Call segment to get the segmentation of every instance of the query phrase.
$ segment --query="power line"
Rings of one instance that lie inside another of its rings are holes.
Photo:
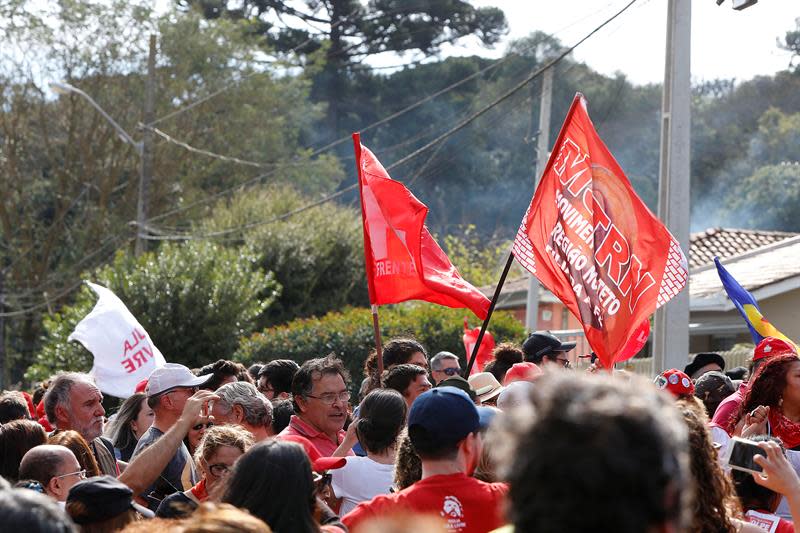
[[[631,0],[625,6],[592,30],[576,43],[565,49],[553,59],[518,83],[510,89],[484,107],[473,113],[445,132],[425,145],[385,168],[387,172],[402,165],[448,138],[509,98],[539,76],[546,70],[553,67],[583,43],[631,7],[638,0]],[[278,216],[232,228],[201,234],[169,235],[154,235],[144,237],[151,240],[187,240],[213,238],[227,235],[280,221],[337,198],[350,191],[354,190],[359,184],[355,183],[332,194]],[[388,119],[382,119],[379,123],[384,123]]]

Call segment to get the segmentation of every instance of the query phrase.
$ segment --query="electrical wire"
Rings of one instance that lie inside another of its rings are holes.
[[[631,7],[638,0],[631,0],[625,6],[592,30],[576,43],[565,49],[554,58],[488,104],[470,115],[448,130],[433,140],[385,168],[387,172],[397,168],[445,140],[508,99],[532,81],[542,75],[547,69],[552,68],[583,43]],[[254,222],[240,226],[201,234],[169,235],[152,235],[143,237],[152,240],[187,240],[213,238],[227,235],[280,221],[337,198],[350,191],[354,190],[359,184],[355,183],[334,193],[281,215],[264,220]]]

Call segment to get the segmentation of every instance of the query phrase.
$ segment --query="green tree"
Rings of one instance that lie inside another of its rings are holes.
[[[476,36],[486,45],[494,45],[506,31],[506,20],[501,10],[491,7],[474,7],[469,0],[430,0],[426,1],[394,0],[371,0],[366,6],[358,0],[304,0],[300,3],[282,0],[179,0],[183,6],[199,6],[208,18],[226,17],[254,21],[254,32],[267,36],[269,43],[279,51],[305,53],[322,52],[325,66],[315,79],[315,98],[328,103],[328,125],[334,133],[350,123],[340,123],[340,114],[350,111],[340,104],[346,97],[355,67],[366,57],[387,52],[400,53],[416,51],[429,55],[437,53],[443,44],[455,42],[466,36]],[[276,18],[280,21],[280,25],[271,22]]]
[[[112,290],[124,303],[145,329],[168,361],[197,367],[220,358],[229,358],[237,348],[239,337],[252,331],[255,321],[273,301],[278,289],[273,277],[255,266],[256,256],[245,248],[229,249],[209,243],[194,242],[181,245],[164,244],[159,250],[134,258],[129,254],[119,253],[111,264],[100,269],[88,277]],[[92,356],[79,343],[68,343],[67,338],[77,324],[94,306],[97,297],[87,286],[79,292],[74,304],[66,306],[59,312],[45,317],[43,346],[35,364],[29,368],[25,378],[40,381],[60,370],[90,370]]]
[[[280,326],[269,328],[242,339],[236,358],[246,364],[281,358],[289,358],[301,363],[309,358],[322,356],[333,353],[342,359],[353,377],[353,383],[357,387],[363,377],[363,366],[368,355],[374,348],[374,335],[370,310],[363,308],[351,308],[338,312],[333,312],[319,318],[299,319]],[[393,337],[410,336],[421,342],[431,355],[444,349],[456,354],[464,354],[463,335],[464,319],[469,317],[471,328],[481,324],[467,309],[453,309],[421,302],[414,302],[395,306],[381,306],[380,311],[381,334],[384,342]],[[525,337],[524,327],[509,312],[495,312],[489,328],[497,342],[522,342]],[[462,355],[462,365],[466,364]]]
[[[800,163],[794,162],[760,167],[753,174],[742,181],[723,199],[724,213],[731,219],[737,220],[740,227],[800,232]]]
[[[300,317],[317,316],[352,305],[368,305],[367,288],[364,267],[364,253],[360,212],[355,209],[334,204],[325,204],[281,220],[289,213],[310,202],[312,198],[300,194],[288,186],[275,186],[237,195],[228,202],[220,204],[209,218],[200,223],[200,233],[226,231],[231,228],[248,228],[230,236],[229,245],[242,246],[256,251],[258,263],[263,270],[273,272],[276,280],[282,288],[281,293],[259,321],[259,328]],[[255,221],[275,219],[271,224],[259,224]]]

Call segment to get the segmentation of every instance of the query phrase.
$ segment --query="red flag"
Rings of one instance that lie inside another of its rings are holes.
[[[481,319],[486,319],[490,302],[484,295],[461,277],[424,225],[428,210],[403,184],[392,179],[374,155],[360,144],[360,136],[356,132],[353,136],[360,185],[366,269],[371,305],[391,304],[411,300],[423,300],[454,308],[468,308]]]
[[[484,334],[473,365],[469,375],[473,375],[482,372],[486,364],[492,360],[492,353],[495,347],[495,341],[493,335],[487,330]],[[466,317],[464,323],[464,331],[462,339],[466,350],[466,360],[469,361],[476,343],[481,327],[469,329]]]
[[[518,232],[513,248],[516,259],[531,272],[579,318],[591,347],[606,369],[630,353],[622,353],[637,343],[630,338],[642,334],[643,323],[655,310],[680,292],[688,278],[687,262],[678,242],[638,197],[624,173],[597,134],[587,113],[583,96],[578,92],[573,102],[538,187]]]

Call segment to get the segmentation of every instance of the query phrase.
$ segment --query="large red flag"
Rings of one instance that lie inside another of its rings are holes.
[[[606,369],[631,354],[632,337],[640,337],[651,314],[677,294],[685,286],[688,276],[687,262],[678,242],[637,196],[626,176],[596,132],[587,112],[584,97],[578,92],[573,102],[531,203],[519,229],[513,248],[515,258],[562,301],[581,322],[589,343]]]
[[[468,308],[481,319],[486,319],[490,302],[482,293],[463,279],[425,227],[424,223],[428,210],[403,184],[392,179],[374,155],[360,143],[360,136],[356,133],[353,137],[360,184],[366,270],[371,305],[391,304],[411,300],[423,300],[454,308]]]

